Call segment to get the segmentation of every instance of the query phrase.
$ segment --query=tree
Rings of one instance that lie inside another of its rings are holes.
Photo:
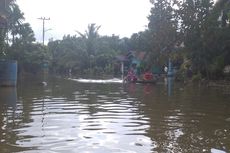
[[[22,15],[24,15],[19,8],[19,6],[17,4],[13,3],[10,5],[9,12],[8,23],[9,27],[8,25],[8,30],[12,36],[12,43],[15,43],[15,38],[18,33],[19,35],[19,31],[23,21],[24,21],[24,16]]]
[[[6,19],[4,17],[0,16],[0,57],[5,54],[4,49],[5,51],[5,38],[7,29],[6,28],[7,22],[6,24]]]
[[[4,56],[5,52],[5,41],[6,35],[8,28],[7,30],[7,25],[9,13],[10,7],[11,6],[15,3],[14,2],[13,0],[0,0],[0,57],[3,56]]]
[[[177,11],[176,9],[178,5],[177,1],[171,0],[152,0],[151,2],[153,5],[150,16],[148,17],[149,21],[148,28],[149,28],[150,38],[149,38],[151,45],[151,52],[149,61],[152,63],[157,62],[162,58],[164,59],[160,61],[164,61],[169,58],[170,51],[171,53],[174,49],[176,43],[177,45],[178,41],[178,19],[177,21],[178,16]]]
[[[181,29],[183,33],[184,37],[184,42],[188,57],[192,62],[192,67],[194,72],[196,73],[200,73],[205,76],[209,77],[208,66],[210,63],[211,59],[214,55],[214,51],[211,46],[213,46],[216,40],[215,39],[213,31],[216,31],[216,25],[217,21],[213,20],[211,17],[211,12],[213,9],[213,1],[211,0],[186,0],[182,5],[180,9],[180,16],[182,21],[181,25]]]
[[[225,66],[230,64],[230,51],[229,53],[230,45],[230,26],[229,22],[230,18],[230,1],[224,0],[218,0],[213,7],[210,17],[211,15],[210,19],[212,22],[211,26],[215,26],[215,30],[211,29],[210,35],[213,37],[208,36],[207,39],[210,40],[210,38],[213,38],[214,41],[210,42],[208,45],[210,48],[212,54],[211,55],[211,59],[209,59],[210,65],[209,63],[208,70],[211,75],[212,79],[220,78],[223,77],[223,70]]]
[[[20,25],[18,31],[18,33],[19,37],[15,39],[15,42],[23,44],[28,44],[34,42],[36,40],[35,37],[34,33],[32,29],[33,28],[31,28],[29,23],[24,23]]]
[[[132,34],[131,38],[130,39],[131,50],[139,51],[143,51],[147,52],[151,51],[150,34],[150,30],[144,30],[146,31],[142,31],[137,33]]]
[[[230,1],[228,0],[218,0],[215,5],[214,7],[214,11],[216,14],[217,12],[220,18],[221,24],[222,27],[226,27],[229,26],[230,16]]]
[[[87,48],[87,52],[89,56],[92,55],[94,56],[96,53],[95,47],[96,41],[99,36],[98,31],[99,30],[101,26],[95,26],[97,25],[93,23],[88,25],[88,29],[86,30],[84,34],[83,34],[79,32],[77,33],[80,34],[81,37],[85,39]]]
[[[66,73],[69,69],[73,69],[73,71],[80,73],[81,73],[81,70],[87,69],[89,64],[88,60],[86,59],[88,58],[85,44],[83,38],[74,36],[66,35],[68,36],[64,36],[62,40],[50,41],[48,44],[49,52],[51,53],[52,61],[51,67],[53,72],[60,73]]]

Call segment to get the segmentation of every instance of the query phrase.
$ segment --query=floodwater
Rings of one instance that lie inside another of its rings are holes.
[[[213,150],[221,150],[225,152],[230,152],[230,95],[228,92],[203,86],[177,84],[168,79],[168,83],[150,84],[123,84],[118,81],[106,82],[93,82],[58,79],[49,79],[47,86],[43,86],[36,81],[28,80],[20,81],[17,88],[0,88],[0,153],[22,152],[29,153],[100,153],[198,153],[205,152],[209,153]]]

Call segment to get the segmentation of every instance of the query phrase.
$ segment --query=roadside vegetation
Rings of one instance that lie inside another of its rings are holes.
[[[175,0],[151,0],[152,6],[148,18],[149,22],[145,31],[141,31],[133,34],[130,38],[121,38],[115,35],[109,36],[103,36],[98,34],[102,27],[94,23],[89,24],[84,33],[77,32],[73,35],[66,35],[60,40],[50,40],[47,45],[37,43],[32,29],[29,23],[24,23],[24,16],[16,2],[17,1],[9,1],[4,10],[0,12],[1,17],[0,32],[0,59],[13,59],[18,61],[20,73],[29,73],[36,74],[40,72],[44,67],[48,67],[51,73],[60,75],[64,74],[68,74],[70,70],[73,75],[83,75],[87,74],[96,75],[108,74],[112,75],[117,74],[116,69],[115,60],[118,55],[125,55],[130,51],[139,51],[146,52],[146,59],[147,65],[154,65],[161,68],[166,65],[169,58],[177,70],[177,80],[184,80],[188,78],[187,73],[189,69],[192,73],[191,80],[212,79],[212,80],[223,79],[229,79],[230,59],[230,4],[229,0],[220,0],[215,3],[211,0],[186,0],[182,2]]]

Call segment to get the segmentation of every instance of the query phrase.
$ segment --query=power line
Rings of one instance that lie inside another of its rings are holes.
[[[43,40],[43,44],[44,46],[45,33],[46,32],[45,29],[45,22],[46,20],[50,20],[50,18],[41,17],[37,19],[42,20],[43,24],[43,30],[42,34]]]

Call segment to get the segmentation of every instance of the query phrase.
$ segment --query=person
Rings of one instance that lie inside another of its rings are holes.
[[[146,82],[147,81],[153,80],[153,75],[150,71],[146,71],[144,74],[143,78]]]
[[[168,67],[166,65],[164,68],[165,73],[169,72],[168,71]]]
[[[131,68],[128,72],[128,73],[125,79],[127,81],[133,82],[137,81],[137,77],[136,76],[133,68]]]

